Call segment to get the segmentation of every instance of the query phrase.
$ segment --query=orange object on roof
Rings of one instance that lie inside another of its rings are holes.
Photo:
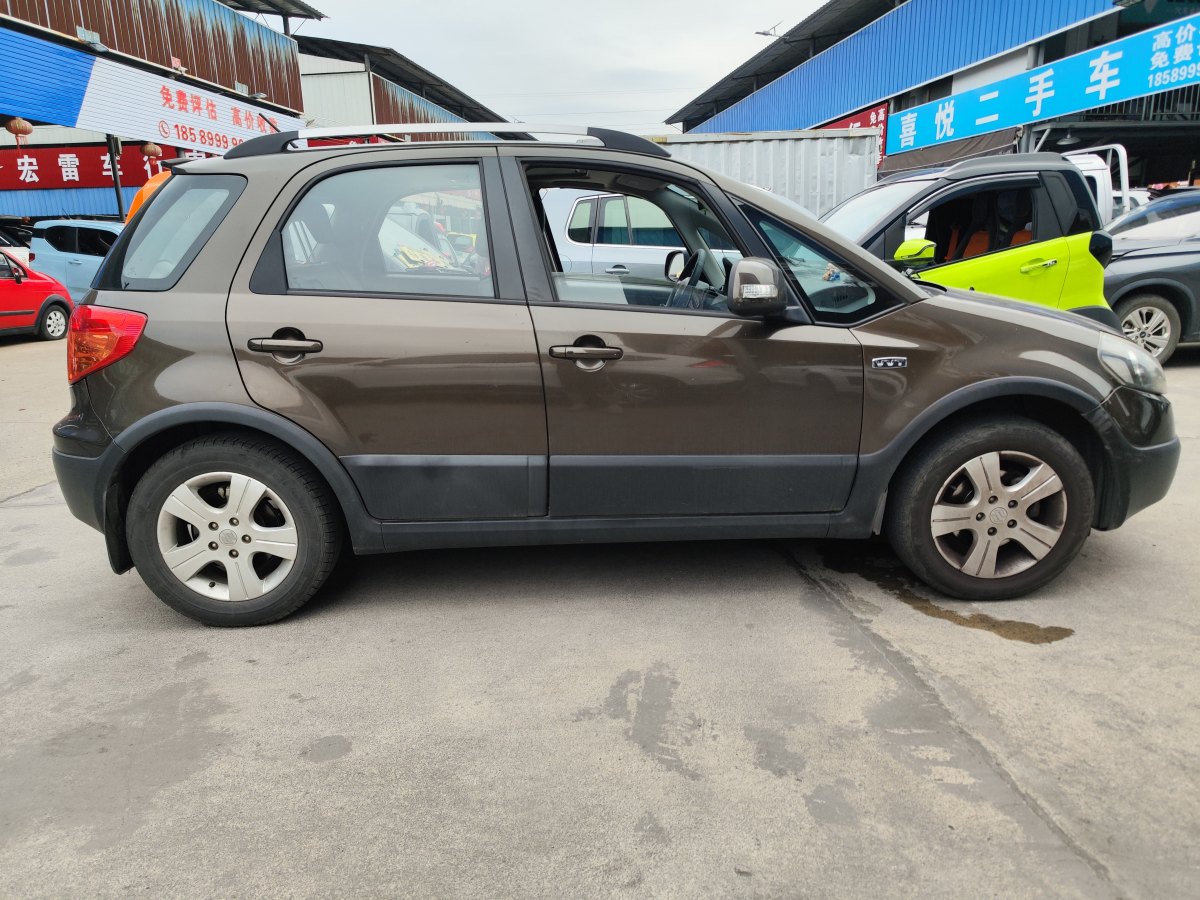
[[[150,178],[136,193],[130,205],[125,221],[129,222],[138,210],[158,189],[171,175],[170,170],[164,170]]]

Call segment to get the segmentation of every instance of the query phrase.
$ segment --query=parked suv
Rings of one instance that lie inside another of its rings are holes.
[[[104,533],[113,570],[136,568],[158,597],[185,614],[216,626],[266,623],[296,610],[323,584],[344,542],[359,554],[426,548],[584,542],[889,536],[903,561],[932,587],[953,596],[987,601],[1021,595],[1047,583],[1073,559],[1092,528],[1109,529],[1166,494],[1180,453],[1160,366],[1135,344],[1089,320],[914,281],[764,192],[672,159],[651,142],[603,129],[577,129],[605,146],[514,141],[416,142],[290,150],[298,140],[345,135],[347,130],[316,129],[259,137],[216,159],[182,163],[121,235],[71,323],[68,358],[73,410],[54,427],[56,471],[72,513]],[[556,189],[632,198],[657,206],[687,249],[678,277],[567,272],[541,197]],[[477,266],[398,264],[392,211],[420,206],[448,230],[475,220]],[[434,125],[363,128],[420,133]],[[460,130],[504,132],[490,123]]]
[[[1112,240],[1101,228],[1101,218],[1084,173],[1062,155],[1040,152],[965,161],[949,167],[895,175],[841,203],[822,218],[824,223],[898,268],[919,271],[922,277],[946,286],[1005,296],[1084,315],[1116,329],[1119,322],[1104,298],[1104,268],[1111,258]]]

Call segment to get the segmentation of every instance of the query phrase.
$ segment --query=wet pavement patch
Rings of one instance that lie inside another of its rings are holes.
[[[1003,639],[1032,644],[1047,644],[1060,641],[1074,634],[1074,629],[1057,626],[1044,626],[1017,620],[1000,619],[987,614],[974,612],[965,614],[939,605],[915,592],[912,580],[899,562],[855,551],[858,546],[849,542],[837,542],[849,546],[827,545],[818,548],[824,567],[841,574],[855,574],[873,583],[913,609],[927,616],[964,627],[989,632]]]

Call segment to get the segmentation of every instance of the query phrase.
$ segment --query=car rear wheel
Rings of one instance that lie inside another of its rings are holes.
[[[888,507],[887,534],[900,559],[921,579],[944,594],[968,600],[1001,600],[1020,596],[1047,584],[1071,562],[1088,536],[1093,519],[1094,489],[1086,464],[1074,446],[1061,435],[1038,423],[1015,417],[963,427],[940,436],[916,452],[893,485]]]
[[[1121,301],[1117,305],[1115,311],[1125,335],[1155,357],[1161,363],[1165,363],[1174,352],[1180,338],[1181,322],[1179,312],[1169,300],[1156,294],[1142,293]]]
[[[61,306],[54,304],[48,307],[44,312],[39,323],[38,333],[45,340],[59,340],[65,337],[68,329],[68,321],[69,317],[67,311]]]
[[[292,613],[310,599],[327,579],[340,551],[341,532],[334,502],[321,478],[307,465],[278,444],[233,434],[197,439],[166,454],[145,473],[134,490],[127,515],[127,534],[132,558],[143,579],[159,598],[181,613],[210,625],[233,626],[265,624]]]

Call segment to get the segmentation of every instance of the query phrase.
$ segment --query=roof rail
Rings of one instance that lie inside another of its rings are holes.
[[[519,135],[527,139],[528,133],[596,138],[606,148],[669,158],[670,154],[661,146],[641,137],[612,129],[567,125],[536,125],[531,128],[529,123],[401,123],[311,128],[269,134],[253,138],[230,149],[224,156],[228,159],[246,158],[284,152],[292,143],[302,140],[411,134],[470,134],[481,133]]]

